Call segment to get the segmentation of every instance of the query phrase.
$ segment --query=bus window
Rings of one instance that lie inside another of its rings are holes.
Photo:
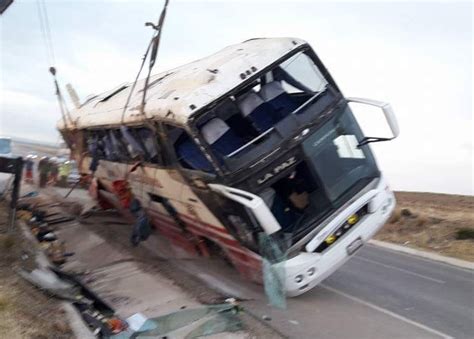
[[[109,130],[108,134],[110,139],[113,146],[114,151],[118,160],[124,162],[129,161],[131,157],[130,156],[127,150],[126,146],[120,133],[119,130]]]
[[[172,126],[167,126],[167,133],[168,139],[174,150],[178,161],[183,168],[207,172],[215,172],[213,166],[205,156],[201,150],[184,129]]]
[[[156,134],[151,130],[147,128],[144,127],[140,128],[136,128],[135,132],[137,139],[141,144],[146,153],[146,161],[157,164],[162,164],[162,159],[160,155],[159,149],[158,138]]]
[[[262,72],[259,78],[225,98],[196,121],[196,126],[200,131],[203,139],[226,170],[234,171],[246,166],[263,155],[275,150],[305,125],[313,123],[326,108],[335,102],[336,94],[311,58],[306,52],[302,51],[290,56],[266,72]]]
[[[94,157],[98,159],[105,159],[105,154],[103,142],[98,132],[96,131],[90,131],[86,134],[87,136],[87,146],[90,156]]]
[[[241,112],[242,116],[250,121],[259,132],[263,132],[272,127],[280,119],[270,105],[263,100],[254,89],[250,89],[249,91],[245,93],[240,95],[237,100],[238,106]]]
[[[128,152],[130,155],[132,159],[140,158],[140,156],[143,156],[145,152],[139,142],[137,141],[132,129],[125,126],[121,126],[120,129],[121,134],[123,138],[126,142]]]
[[[106,160],[113,161],[117,161],[118,159],[114,146],[110,137],[108,133],[108,131],[102,131],[101,134],[101,141],[102,139],[105,155]]]
[[[271,71],[273,77],[273,81],[279,82],[287,94],[305,94],[310,96],[315,93],[321,91],[326,86],[327,82],[319,70],[309,56],[304,53],[298,53],[283,62]]]
[[[244,139],[235,132],[225,121],[220,118],[214,118],[204,124],[201,128],[201,133],[204,139],[210,147],[211,149],[220,159],[235,151],[244,145]]]

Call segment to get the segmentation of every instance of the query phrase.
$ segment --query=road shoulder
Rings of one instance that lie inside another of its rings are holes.
[[[466,269],[474,270],[474,263],[467,261],[455,258],[445,256],[434,253],[429,252],[416,249],[383,241],[373,239],[369,241],[369,244],[387,249],[412,255],[435,261]]]

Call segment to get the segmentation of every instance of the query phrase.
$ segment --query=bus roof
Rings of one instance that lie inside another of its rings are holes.
[[[150,77],[146,101],[145,116],[141,114],[139,109],[143,94],[144,78],[138,81],[123,120],[123,124],[134,124],[147,119],[162,120],[182,125],[187,123],[188,119],[201,108],[211,103],[244,82],[248,76],[265,68],[294,49],[306,43],[304,40],[293,38],[259,38],[245,41],[241,43],[229,46],[214,54],[168,71],[157,74]],[[75,121],[75,128],[92,128],[102,126],[117,126],[122,124],[122,111],[130,91],[132,83],[125,83],[111,90],[90,98],[83,103],[80,108],[72,112],[72,117]],[[65,128],[61,119],[57,124],[60,130]]]

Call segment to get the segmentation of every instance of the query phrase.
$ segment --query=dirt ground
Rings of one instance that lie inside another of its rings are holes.
[[[0,202],[0,338],[17,339],[30,338],[34,339],[51,338],[59,339],[73,337],[60,303],[55,299],[51,298],[25,281],[15,273],[15,268],[32,264],[34,257],[33,247],[27,240],[23,238],[19,229],[10,235],[6,234],[7,211],[5,207],[5,202]]]
[[[474,197],[468,196],[411,192],[396,192],[397,208],[389,221],[377,235],[376,239],[399,244],[440,254],[474,262],[474,238],[466,239],[458,239],[458,232],[461,231],[472,235],[474,231]]]

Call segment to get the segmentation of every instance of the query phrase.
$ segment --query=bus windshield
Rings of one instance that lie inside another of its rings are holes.
[[[367,145],[358,147],[359,143],[363,138],[363,134],[350,110],[347,105],[345,110],[335,116],[310,136],[302,143],[304,154],[319,177],[324,186],[329,199],[335,201],[350,188],[363,178],[372,178],[378,175],[378,173],[373,156]]]
[[[285,140],[291,137],[297,130],[310,123],[322,112],[335,101],[337,96],[307,52],[303,51],[290,56],[268,71],[262,72],[257,79],[233,95],[222,99],[215,107],[198,118],[196,123],[202,139],[224,170],[230,172],[243,168],[249,163],[274,150]]]
[[[10,154],[11,152],[11,140],[8,138],[0,138],[0,155],[5,154]]]
[[[279,160],[275,164],[271,164],[264,171],[267,175],[259,176],[256,185],[262,183],[258,194],[266,202],[285,233],[290,233],[295,241],[299,239],[319,221],[341,206],[351,197],[365,186],[373,179],[380,175],[371,151],[368,145],[358,146],[359,142],[363,139],[363,135],[348,105],[337,112],[322,125],[312,130],[300,144],[296,144],[290,151],[292,156],[283,156],[284,163]],[[283,170],[281,174],[275,172],[275,168],[283,168],[288,164],[289,170]]]

